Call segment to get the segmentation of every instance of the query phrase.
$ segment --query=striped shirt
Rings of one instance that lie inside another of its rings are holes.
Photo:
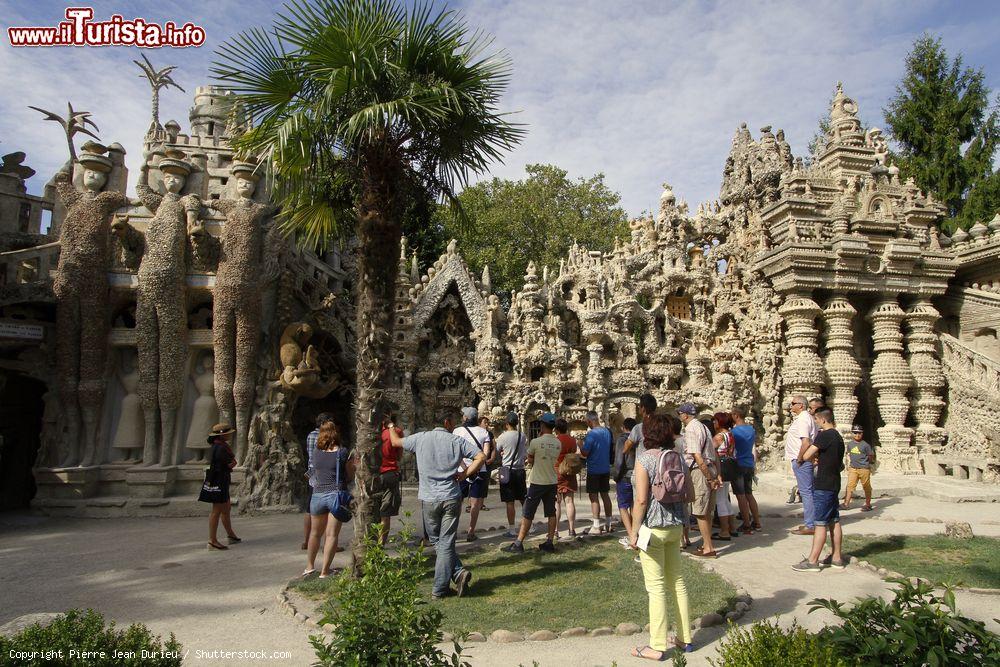
[[[308,459],[307,468],[307,473],[309,480],[309,486],[315,487],[315,470],[314,463],[318,440],[319,433],[319,429],[315,429],[306,437],[306,446]]]

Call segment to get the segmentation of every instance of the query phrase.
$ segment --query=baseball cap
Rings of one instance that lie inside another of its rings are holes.
[[[463,407],[461,410],[464,419],[468,421],[469,420],[474,420],[478,419],[478,409],[475,407]]]
[[[687,414],[693,416],[697,416],[697,408],[693,403],[689,402],[685,402],[678,407],[677,412],[680,414]]]
[[[864,431],[863,427],[860,425],[855,424],[851,429],[852,433],[863,433]]]
[[[556,425],[556,416],[549,412],[544,412],[539,418],[541,422],[547,425],[552,426]]]

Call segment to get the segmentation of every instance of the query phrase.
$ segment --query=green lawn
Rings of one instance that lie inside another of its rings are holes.
[[[648,622],[647,601],[640,565],[632,561],[636,552],[625,551],[614,539],[593,539],[579,545],[560,546],[555,555],[540,553],[532,542],[524,555],[509,555],[491,547],[463,556],[463,564],[474,571],[473,585],[462,598],[448,598],[434,603],[444,614],[443,630],[455,633],[478,631],[488,633],[501,628],[516,631],[546,629],[558,631],[577,626],[592,628],[630,622],[643,626]],[[707,573],[687,558],[681,558],[692,620],[707,612],[722,610],[735,591],[729,583],[714,573]],[[295,588],[307,596],[318,599],[324,597],[333,580],[312,580],[296,583]],[[429,599],[431,580],[429,575],[421,589]]]
[[[945,583],[960,583],[966,586],[988,588],[1000,588],[1000,539],[994,538],[978,537],[968,540],[958,540],[940,536],[894,536],[884,537],[862,536],[845,536],[844,543],[845,554],[900,573],[906,576],[914,576]]]

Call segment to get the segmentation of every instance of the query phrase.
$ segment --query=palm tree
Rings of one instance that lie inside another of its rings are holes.
[[[137,60],[132,61],[143,71],[140,77],[145,77],[149,82],[152,93],[152,122],[147,134],[154,135],[157,130],[162,130],[159,121],[159,94],[161,90],[172,86],[183,92],[187,92],[174,81],[171,75],[176,66],[170,66],[156,70],[146,55],[142,54],[143,63]]]
[[[66,116],[62,117],[52,112],[33,106],[27,107],[45,115],[45,120],[57,122],[63,129],[70,155],[71,163],[76,162],[77,158],[73,138],[77,134],[84,134],[99,141],[97,135],[87,128],[87,124],[99,131],[98,127],[90,118],[92,112],[82,111],[74,111],[72,104],[68,102],[68,112]]]
[[[250,29],[221,46],[212,72],[239,100],[256,125],[234,140],[236,151],[264,158],[285,229],[307,244],[322,247],[335,238],[356,234],[359,244],[355,289],[357,346],[355,410],[356,445],[364,463],[359,466],[357,521],[366,528],[372,521],[368,482],[382,413],[382,392],[390,373],[394,291],[401,240],[401,219],[409,202],[421,196],[445,197],[460,216],[454,185],[463,184],[520,142],[525,131],[498,111],[499,98],[510,80],[511,62],[504,53],[487,52],[493,39],[479,31],[472,32],[460,14],[424,3],[411,8],[396,0],[292,0],[277,17],[272,30]],[[355,570],[365,555],[360,538],[354,544]]]

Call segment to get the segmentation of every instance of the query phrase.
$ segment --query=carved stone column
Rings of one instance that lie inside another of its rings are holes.
[[[785,302],[779,309],[779,313],[785,321],[786,353],[781,372],[785,396],[800,394],[810,397],[819,394],[824,377],[822,361],[817,352],[817,331],[815,327],[815,318],[821,311],[818,305],[809,296],[792,294],[786,297]]]
[[[915,433],[915,440],[922,453],[930,453],[944,444],[945,430],[938,425],[945,403],[942,397],[946,382],[936,345],[937,337],[932,328],[941,315],[927,300],[921,300],[911,308],[907,314],[907,320],[910,326],[910,332],[907,338],[907,348],[910,355],[909,364],[914,379],[912,395],[912,407],[917,426]]]
[[[601,354],[603,350],[603,345],[598,341],[592,341],[587,346],[589,357],[587,371],[587,390],[588,401],[591,406],[595,406],[601,404],[606,397],[607,392],[604,386],[603,375],[601,367]]]
[[[829,401],[839,428],[842,433],[849,433],[856,417],[858,404],[854,391],[861,379],[861,368],[854,356],[853,331],[852,327],[854,318],[857,312],[846,298],[838,297],[832,299],[823,312],[827,327],[827,352],[825,363]]]
[[[906,395],[914,380],[909,367],[903,356],[903,335],[899,327],[905,316],[895,298],[889,298],[878,303],[868,316],[873,325],[873,335],[875,356],[870,376],[871,384],[877,395],[877,408],[884,424],[878,431],[881,446],[880,459],[888,469],[905,472],[919,472],[919,465],[910,446],[912,430],[904,426],[910,403]]]

